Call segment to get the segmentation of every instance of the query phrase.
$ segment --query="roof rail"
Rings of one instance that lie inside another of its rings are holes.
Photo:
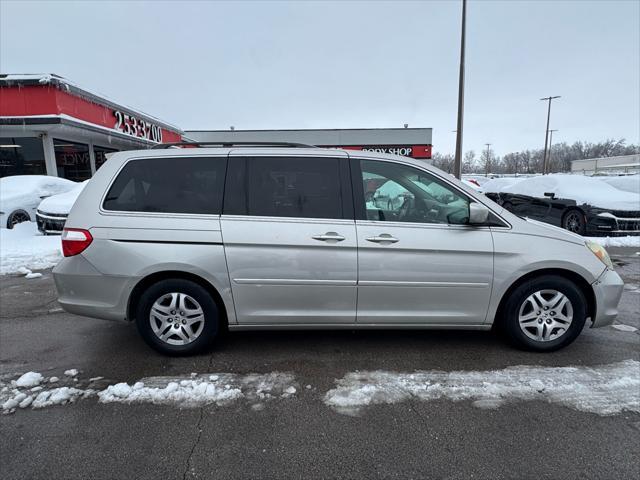
[[[175,147],[182,147],[186,146],[199,147],[205,147],[216,146],[221,148],[239,146],[256,146],[254,147],[264,146],[302,148],[320,148],[314,145],[290,142],[264,142],[260,141],[252,142],[239,142],[235,141],[227,142],[203,142],[193,141],[195,142],[186,141],[182,142],[165,143],[154,145],[151,149],[165,149]]]

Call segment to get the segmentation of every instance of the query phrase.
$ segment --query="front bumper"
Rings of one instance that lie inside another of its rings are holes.
[[[595,296],[596,304],[596,312],[592,320],[592,328],[606,326],[612,324],[618,314],[618,306],[624,287],[624,283],[617,273],[607,268],[592,285]]]
[[[62,232],[68,215],[64,214],[54,214],[43,212],[37,209],[36,214],[37,229],[45,235],[50,234],[61,234]]]
[[[640,212],[630,211],[609,211],[592,209],[592,212],[597,214],[588,217],[586,229],[588,234],[615,236],[640,235]]]

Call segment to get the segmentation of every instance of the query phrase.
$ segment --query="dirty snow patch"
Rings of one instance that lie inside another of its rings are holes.
[[[79,399],[97,397],[101,403],[148,403],[181,407],[197,407],[211,404],[224,405],[237,400],[244,400],[253,406],[272,399],[284,399],[293,397],[298,390],[294,375],[287,373],[250,374],[244,375],[225,373],[200,375],[194,374],[182,377],[153,377],[145,378],[131,385],[123,382],[110,385],[103,390],[95,389],[95,382],[104,377],[93,377],[87,382],[77,380],[78,370],[72,369],[64,372],[65,376],[62,380],[57,377],[46,378],[37,372],[29,372],[7,383],[0,380],[0,405],[4,414],[29,407],[35,409],[72,403]],[[91,384],[93,388],[80,388]],[[257,411],[264,407],[256,407]]]
[[[412,373],[398,373],[383,371],[352,372],[337,380],[337,387],[327,392],[324,398],[325,403],[340,413],[357,414],[363,407],[379,404],[391,404],[409,400],[427,401],[441,399],[456,401],[471,400],[474,406],[481,408],[496,408],[508,402],[534,400],[555,403],[581,411],[604,415],[616,414],[622,411],[640,412],[640,361],[627,360],[622,362],[593,367],[552,367],[516,366],[494,371],[455,371],[451,372],[419,371]]]
[[[43,375],[37,372],[30,371],[20,376],[16,382],[16,386],[20,387],[24,387],[28,388],[38,386],[44,379]]]
[[[638,330],[636,327],[630,325],[622,324],[613,324],[612,327],[618,330],[626,332],[634,332]]]
[[[281,397],[289,397],[296,392],[294,376],[287,373],[278,373],[241,375],[225,373],[200,375],[184,377],[154,377],[144,378],[132,385],[125,383],[119,383],[108,387],[98,393],[99,401],[103,403],[148,403],[181,407],[196,407],[210,404],[223,405],[239,399],[244,399],[250,401],[259,401]]]
[[[640,236],[623,236],[619,237],[585,237],[586,240],[589,240],[599,244],[605,247],[640,247]]]

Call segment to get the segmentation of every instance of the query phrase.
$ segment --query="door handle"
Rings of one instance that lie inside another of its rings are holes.
[[[335,232],[328,232],[322,235],[315,235],[311,237],[312,239],[321,241],[330,242],[339,242],[345,240],[345,237]]]
[[[384,233],[378,236],[368,237],[366,239],[367,241],[377,243],[395,243],[399,241],[398,239],[388,234]]]

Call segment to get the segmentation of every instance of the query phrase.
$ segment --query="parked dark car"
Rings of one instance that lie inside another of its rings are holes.
[[[596,207],[586,204],[579,204],[574,200],[561,198],[557,198],[551,193],[542,198],[512,193],[501,192],[499,193],[486,193],[486,196],[516,215],[527,217],[557,226],[582,235],[593,236],[604,235],[613,236],[640,235],[640,211],[626,210],[615,210]]]

